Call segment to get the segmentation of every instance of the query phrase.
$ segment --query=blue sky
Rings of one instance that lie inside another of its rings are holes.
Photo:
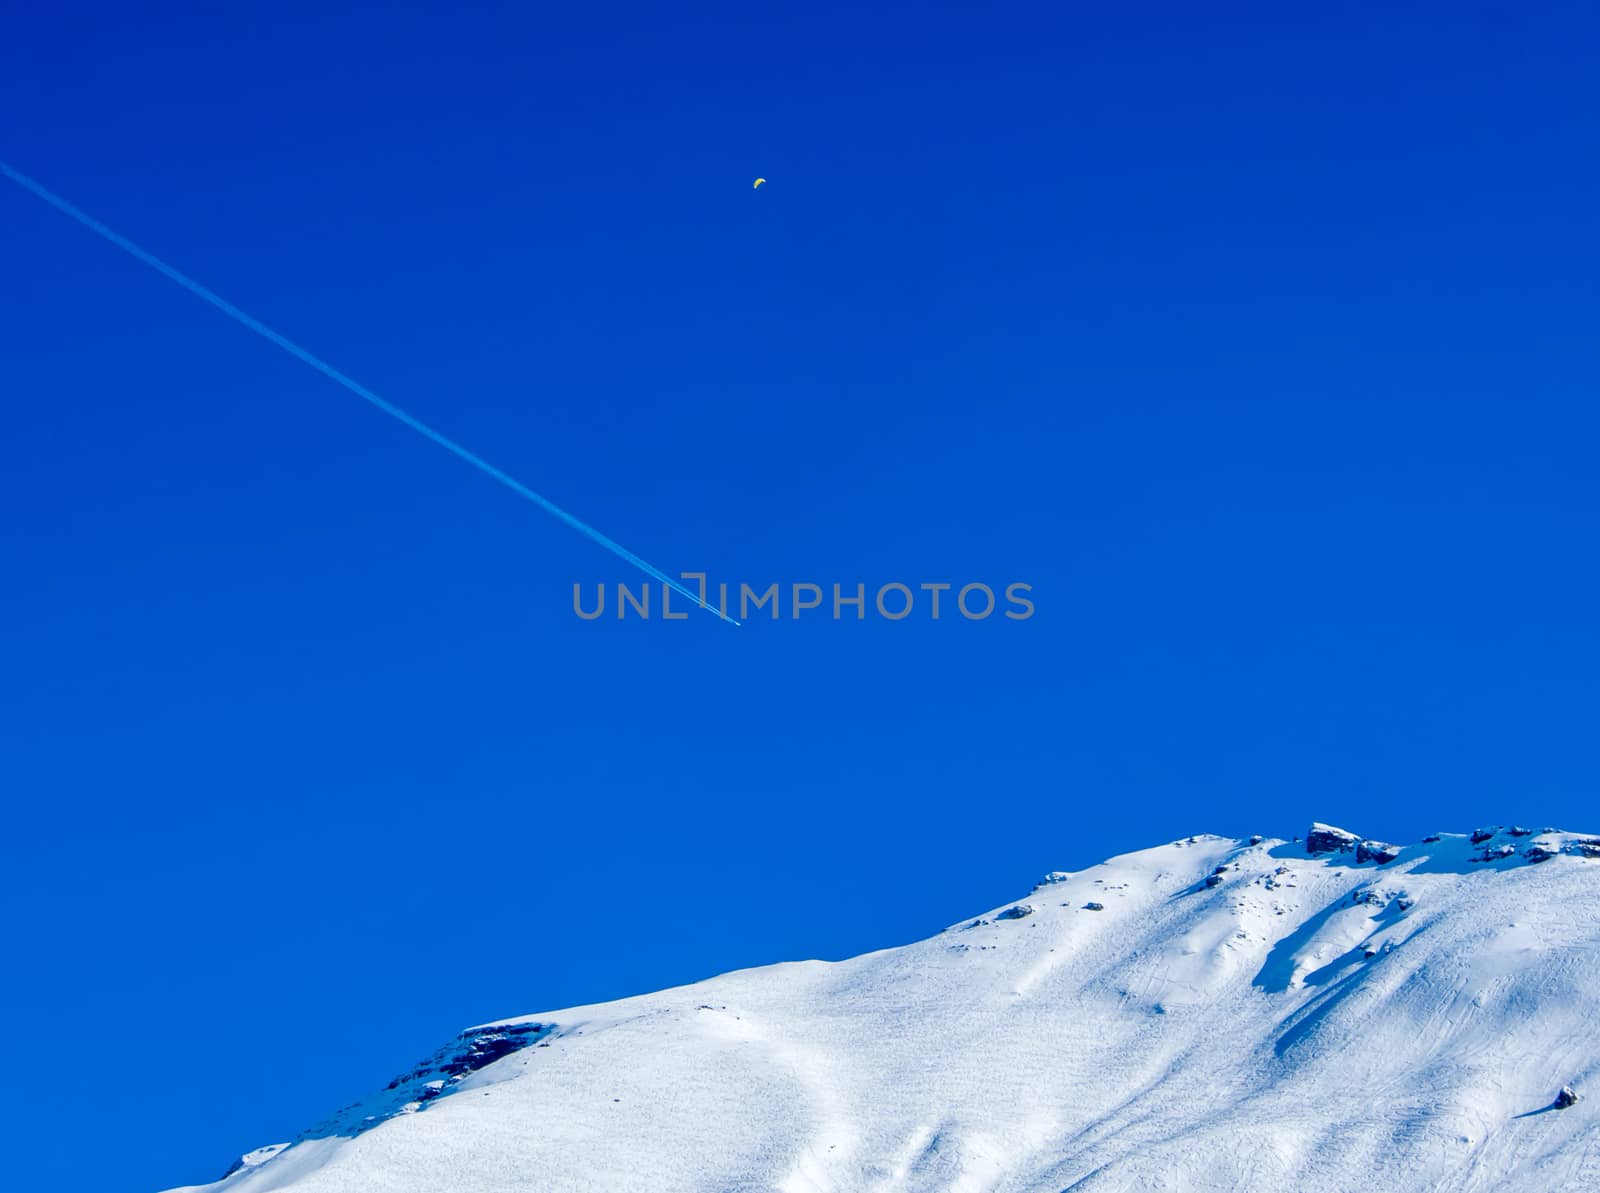
[[[7,796],[0,929],[12,1080],[0,1094],[16,1188],[152,1189],[213,1178],[243,1149],[288,1138],[476,1021],[622,995],[782,958],[841,956],[918,937],[1024,890],[1037,875],[1192,832],[1296,834],[1312,816],[1396,840],[1512,818],[1596,829],[1596,304],[1595,13],[1584,6],[1007,6],[1003,11],[786,7],[322,6],[31,6],[0,45],[1,156],[661,566],[739,582],[1029,582],[1039,611],[1030,621],[579,622],[570,585],[634,580],[628,567],[10,185],[1,188],[0,779]]]

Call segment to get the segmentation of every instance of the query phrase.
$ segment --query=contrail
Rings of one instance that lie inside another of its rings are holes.
[[[0,173],[122,250],[223,312],[234,320],[274,344],[400,422],[475,467],[645,573],[736,627],[741,623],[706,602],[675,579],[481,457],[364,386],[304,348],[62,198],[28,176],[0,160]]]

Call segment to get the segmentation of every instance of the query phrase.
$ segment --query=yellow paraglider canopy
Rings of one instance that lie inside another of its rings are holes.
[[[758,177],[753,184],[753,190],[758,188],[767,180],[762,177]]]

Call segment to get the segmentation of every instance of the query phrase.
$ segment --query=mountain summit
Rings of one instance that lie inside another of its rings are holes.
[[[1600,1086],[1600,838],[1499,826],[1398,847],[1319,823],[1300,841],[1188,837],[1074,873],[1051,872],[1027,895],[920,942],[835,963],[801,962],[748,970],[660,993],[473,1027],[373,1095],[289,1142],[249,1153],[219,1182],[173,1193],[527,1193],[937,1190],[964,1193],[1107,1193],[1127,1191],[1600,1190]]]

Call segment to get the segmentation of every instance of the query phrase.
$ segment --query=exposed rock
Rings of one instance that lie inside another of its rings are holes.
[[[462,1032],[453,1045],[442,1050],[416,1069],[393,1079],[385,1089],[393,1091],[420,1082],[418,1100],[426,1101],[439,1094],[447,1081],[454,1082],[534,1042],[536,1037],[549,1026],[537,1022],[479,1027]]]
[[[1223,875],[1217,872],[1207,876],[1205,880],[1205,886],[1209,889],[1220,885],[1223,880]]]
[[[1507,831],[1511,836],[1520,837],[1532,835],[1533,830],[1520,826],[1512,826]]]
[[[1253,846],[1261,844],[1265,840],[1264,836],[1258,834],[1256,835],[1251,835],[1248,839],[1247,844]]]
[[[1033,889],[1037,890],[1047,886],[1061,883],[1070,879],[1072,875],[1068,872],[1058,871],[1053,871],[1043,876],[1036,884]]]
[[[1480,844],[1493,838],[1499,830],[1497,825],[1494,827],[1483,827],[1474,830],[1470,837],[1472,844]]]
[[[1566,847],[1568,852],[1586,858],[1600,860],[1600,839],[1583,839],[1570,842]]]
[[[232,1164],[223,1175],[225,1179],[246,1168],[257,1167],[289,1147],[290,1143],[280,1143],[256,1149],[243,1155]]]
[[[545,1044],[559,1033],[556,1024],[531,1022],[504,1022],[467,1029],[417,1066],[395,1078],[379,1093],[349,1106],[303,1133],[301,1139],[359,1135],[398,1115],[422,1111],[434,1101],[454,1093],[462,1081],[474,1073],[528,1046]]]
[[[1104,905],[1098,902],[1091,901],[1084,905],[1084,909],[1094,911],[1104,911]]]
[[[1356,846],[1356,859],[1358,863],[1374,862],[1380,865],[1394,861],[1399,855],[1398,847],[1371,840],[1363,840]]]
[[[1355,848],[1358,842],[1357,835],[1333,826],[1317,822],[1311,825],[1305,839],[1306,854],[1313,855],[1327,853],[1348,852]]]
[[[1534,844],[1524,851],[1524,857],[1531,863],[1540,863],[1557,856],[1557,851],[1542,845]]]
[[[995,920],[1017,920],[1033,914],[1034,908],[1027,904],[1017,904],[996,914]]]
[[[1566,1109],[1572,1107],[1581,1099],[1581,1095],[1570,1085],[1563,1085],[1552,1105],[1554,1109]]]
[[[1425,836],[1423,839],[1423,843],[1438,843],[1441,839],[1441,834],[1436,833]]]

